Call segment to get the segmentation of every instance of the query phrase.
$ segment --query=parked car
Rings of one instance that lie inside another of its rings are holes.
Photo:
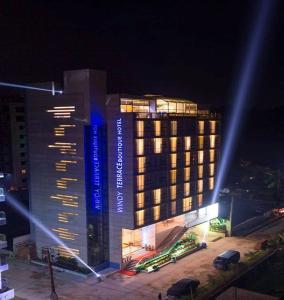
[[[213,266],[217,269],[223,270],[227,270],[230,264],[235,264],[239,262],[240,258],[240,252],[233,250],[227,250],[216,257],[213,262]]]
[[[200,283],[200,281],[194,278],[184,278],[173,284],[167,291],[167,295],[169,298],[174,297],[174,298],[178,298],[189,295],[192,293],[194,293]]]

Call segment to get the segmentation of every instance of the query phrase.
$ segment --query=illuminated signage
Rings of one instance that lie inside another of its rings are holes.
[[[93,202],[95,209],[100,210],[101,210],[102,205],[101,186],[100,162],[99,155],[98,131],[98,127],[95,123],[92,128],[92,156],[93,162],[92,167],[93,165],[92,176],[92,190]]]
[[[121,118],[116,121],[117,145],[117,149],[116,170],[116,211],[120,213],[123,212],[124,197],[123,196],[123,135],[122,120]]]

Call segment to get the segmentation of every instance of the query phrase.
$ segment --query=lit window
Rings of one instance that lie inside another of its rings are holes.
[[[189,151],[191,146],[191,138],[189,136],[185,136],[187,137],[184,137],[184,142],[185,146],[184,144],[184,149],[185,151]]]
[[[172,170],[170,171],[171,175],[171,184],[175,184],[176,182],[176,170]]]
[[[209,156],[210,162],[214,162],[215,158],[215,151],[213,150],[209,150]]]
[[[183,212],[188,211],[192,209],[192,199],[191,197],[187,197],[183,199]]]
[[[174,215],[176,214],[176,201],[172,201],[171,204],[171,214]]]
[[[214,177],[210,177],[209,180],[209,190],[213,190],[214,188]]]
[[[184,181],[189,181],[190,179],[190,169],[191,168],[187,167],[185,168],[184,169]]]
[[[144,157],[138,157],[137,160],[137,172],[140,173],[144,173],[145,171],[145,164],[146,158]]]
[[[144,190],[144,175],[139,175],[135,178],[137,178],[137,190],[140,191]]]
[[[185,166],[190,166],[190,152],[185,152]]]
[[[203,191],[203,180],[198,180],[198,193],[202,193]]]
[[[144,210],[139,210],[141,211],[136,211],[136,222],[137,226],[140,226],[144,224]]]
[[[203,149],[204,145],[204,136],[198,136],[198,149]]]
[[[177,121],[171,121],[171,135],[173,136],[177,135]]]
[[[214,163],[210,163],[209,166],[209,176],[214,176]]]
[[[177,138],[176,137],[172,137],[170,138],[171,148],[171,152],[176,152],[177,144]]]
[[[159,205],[154,207],[153,208],[153,215],[154,221],[156,221],[160,219],[160,206]]]
[[[177,199],[176,198],[176,185],[174,185],[170,187],[171,200]]]
[[[157,189],[153,190],[154,205],[155,204],[156,205],[161,203],[161,189]]]
[[[188,182],[184,184],[184,196],[186,197],[190,195],[190,183]]]
[[[136,200],[137,208],[139,208],[139,209],[144,207],[144,194],[143,192],[141,193],[137,193],[136,196]]]
[[[170,155],[171,157],[171,168],[176,168],[177,160],[177,155],[178,154],[174,153]]]
[[[155,120],[154,122],[155,136],[157,136],[157,137],[161,135],[161,121],[159,120]]]
[[[198,194],[197,197],[198,207],[201,207],[203,203],[203,195],[202,194]]]
[[[136,139],[136,151],[137,155],[144,155],[144,139]]]
[[[153,139],[154,145],[154,153],[161,153],[162,151],[162,138],[155,138]]]
[[[204,134],[204,121],[198,121],[198,133],[200,134]]]
[[[203,165],[198,165],[198,178],[202,178],[203,176]]]
[[[144,121],[138,120],[140,121],[136,121],[136,132],[138,137],[143,137],[144,135]]]
[[[215,148],[216,140],[216,135],[210,135],[210,148]]]
[[[211,134],[215,134],[216,132],[216,121],[214,120],[212,121],[210,121],[210,132]]]
[[[204,156],[204,151],[198,151],[198,164],[203,164]]]
[[[22,169],[21,172],[22,175],[25,175],[26,173],[26,169]]]

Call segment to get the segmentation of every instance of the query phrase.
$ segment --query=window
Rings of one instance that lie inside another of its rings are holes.
[[[160,219],[160,206],[159,205],[154,207],[153,208],[153,217],[154,221],[156,221]]]
[[[177,134],[177,121],[171,121],[171,134],[172,136],[176,136]]]
[[[203,164],[204,156],[204,151],[198,151],[198,164]]]
[[[185,166],[190,166],[190,152],[185,152]]]
[[[171,204],[171,214],[174,215],[176,214],[176,201],[172,201]]]
[[[198,133],[200,134],[204,134],[204,121],[198,121]]]
[[[155,204],[156,205],[161,203],[161,189],[157,189],[153,190],[154,205]]]
[[[154,153],[155,153],[157,154],[162,152],[162,138],[155,138],[153,139],[154,145]]]
[[[176,168],[175,170],[171,170],[170,172],[171,174],[170,173],[171,177],[171,184],[175,184],[176,182]]]
[[[214,172],[215,174],[214,169],[214,163],[210,163],[209,166],[209,176],[214,176]]]
[[[190,179],[190,169],[191,168],[187,167],[185,168],[184,169],[184,181],[189,181]]]
[[[144,139],[136,139],[136,154],[139,155],[144,155]]]
[[[178,154],[174,153],[170,155],[171,159],[171,168],[176,168],[177,162],[177,155]]]
[[[155,120],[154,122],[154,126],[155,136],[157,137],[161,135],[161,121],[159,120]]]
[[[192,199],[191,197],[187,197],[183,199],[183,212],[188,211],[192,209]]]
[[[15,107],[15,111],[19,113],[24,113],[24,107]]]
[[[216,140],[216,135],[210,135],[210,148],[215,148]]]
[[[143,137],[144,135],[144,121],[138,120],[140,121],[136,121],[136,133],[138,137]]]
[[[174,185],[170,187],[171,200],[177,199],[176,198],[176,185]]]
[[[144,210],[139,210],[141,211],[136,211],[136,222],[137,226],[140,226],[144,224]]]
[[[144,173],[145,171],[145,164],[146,158],[144,157],[138,157],[137,160],[137,173]]]
[[[143,192],[141,193],[137,193],[136,196],[136,203],[138,209],[139,207],[139,209],[144,207],[144,194]]]
[[[210,121],[210,132],[211,134],[215,134],[216,132],[216,121],[214,120],[212,121]]]
[[[210,162],[214,162],[215,158],[215,151],[213,150],[209,150],[209,156]]]
[[[191,138],[189,136],[185,136],[187,137],[184,137],[184,145],[185,143],[184,147],[185,145],[184,149],[185,151],[189,151],[191,146]]]
[[[135,178],[137,178],[137,190],[140,191],[144,190],[144,175],[139,175]]]
[[[203,176],[203,165],[198,165],[198,178],[202,178]]]
[[[198,149],[203,149],[204,145],[204,136],[198,136]]]
[[[203,196],[204,195],[201,194],[197,195],[198,208],[199,207],[201,207],[203,203]]]
[[[186,197],[190,195],[190,183],[188,182],[184,184],[184,196]]]
[[[24,116],[16,116],[16,121],[19,122],[24,122],[25,120]]]
[[[214,188],[214,177],[210,177],[209,180],[209,190],[213,190]]]
[[[22,175],[25,175],[27,173],[26,170],[27,169],[22,169],[21,172]]]
[[[177,144],[177,138],[175,137],[171,137],[170,140],[171,148],[171,152],[176,152]]]
[[[197,184],[198,182],[198,193],[202,193],[203,191],[203,180],[198,180]]]

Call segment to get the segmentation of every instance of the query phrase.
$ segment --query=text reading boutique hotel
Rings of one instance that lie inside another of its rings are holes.
[[[120,268],[123,258],[131,256],[147,247],[158,248],[172,230],[184,230],[210,220],[218,215],[218,206],[210,204],[219,157],[220,135],[220,125],[218,117],[207,109],[190,100],[153,95],[136,96],[120,94],[106,95],[106,76],[104,72],[93,70],[65,71],[63,94],[54,96],[35,92],[28,94],[28,113],[31,211],[74,251],[91,266],[105,266],[109,264]],[[62,256],[69,256],[66,250],[49,239],[38,228],[33,228],[32,233],[39,257],[44,246],[52,247]]]

